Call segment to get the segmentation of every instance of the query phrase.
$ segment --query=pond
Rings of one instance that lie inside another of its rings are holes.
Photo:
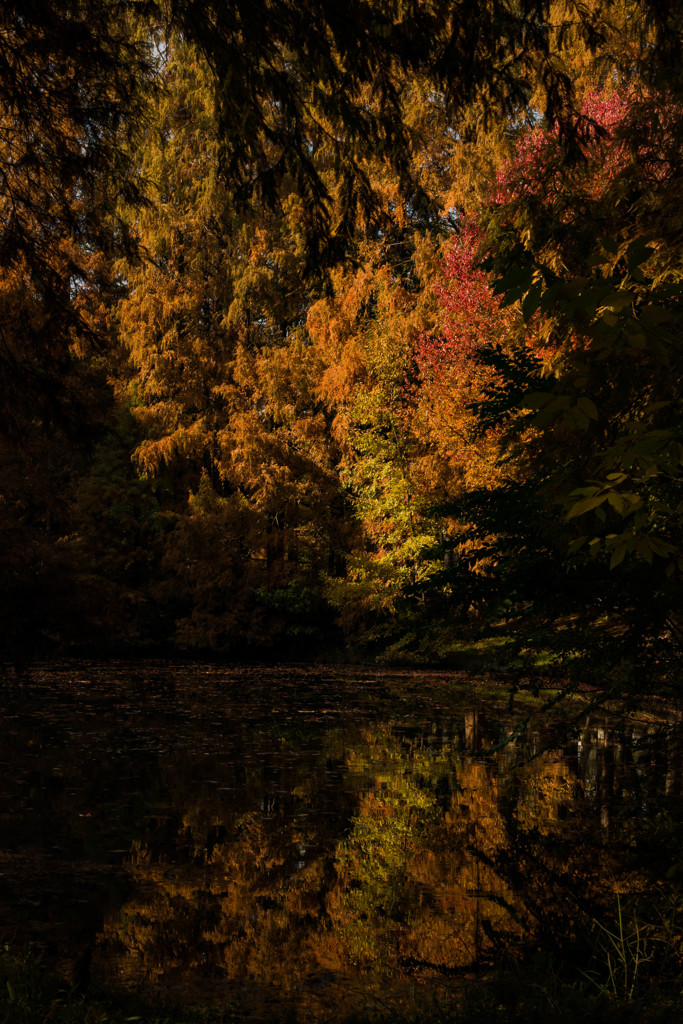
[[[620,716],[590,709],[590,696],[573,696],[532,721],[514,741],[504,742],[535,708],[530,698],[515,701],[445,674],[318,668],[227,668],[190,665],[80,665],[37,670],[29,683],[10,683],[0,690],[0,941],[28,944],[66,966],[92,958],[92,971],[119,986],[157,991],[178,1002],[229,1005],[254,1020],[343,1020],[352,1014],[445,1001],[465,979],[489,970],[502,958],[552,949],[570,957],[579,933],[613,908],[615,893],[658,895],[676,867],[675,829],[683,788],[683,740],[678,716],[651,713]]]

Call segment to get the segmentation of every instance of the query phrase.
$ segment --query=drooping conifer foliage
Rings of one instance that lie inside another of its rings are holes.
[[[141,648],[162,644],[235,656],[348,654],[392,660],[455,660],[463,645],[496,647],[496,661],[524,671],[541,660],[559,674],[616,664],[623,679],[645,663],[664,672],[680,638],[681,482],[680,390],[682,94],[680,17],[672,4],[490,2],[472,10],[440,0],[403,4],[365,0],[341,8],[324,0],[162,4],[43,0],[30,6],[5,5],[0,17],[2,151],[0,269],[0,522],[6,581],[3,610],[9,654],[64,645]]]
[[[125,6],[96,2],[38,3],[6,4],[0,13],[0,225],[0,474],[1,478],[0,529],[4,559],[2,598],[3,634],[13,651],[32,640],[38,622],[63,634],[71,617],[80,617],[80,589],[70,559],[62,559],[58,541],[71,528],[68,510],[77,473],[84,472],[87,442],[108,400],[101,358],[109,342],[108,321],[119,291],[110,258],[128,244],[129,226],[115,215],[118,194],[137,201],[143,196],[138,172],[125,151],[125,141],[135,131],[142,109],[142,93],[152,82],[150,53],[133,32]]]

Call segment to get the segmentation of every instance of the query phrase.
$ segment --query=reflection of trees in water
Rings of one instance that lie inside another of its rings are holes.
[[[206,978],[222,976],[237,982],[252,979],[287,990],[298,981],[301,946],[311,931],[315,931],[322,913],[318,894],[324,885],[324,860],[320,857],[306,858],[305,837],[300,833],[280,834],[256,814],[240,816],[233,834],[215,843],[211,855],[204,861],[170,863],[151,859],[148,850],[139,850],[131,859],[130,870],[138,886],[138,896],[127,904],[116,929],[122,945],[119,967],[130,982],[140,981],[141,974],[151,980],[194,971]]]
[[[548,722],[489,757],[485,754],[515,728],[513,716],[450,711],[446,697],[427,692],[437,711],[423,711],[414,686],[404,701],[380,687],[343,690],[343,679],[307,691],[299,676],[269,677],[247,697],[241,671],[230,686],[179,683],[163,688],[142,680],[134,692],[113,674],[98,687],[54,687],[3,694],[6,727],[0,739],[0,801],[7,810],[1,855],[3,935],[77,956],[99,930],[102,905],[109,906],[95,952],[95,969],[116,967],[131,984],[151,981],[205,1001],[238,994],[260,1016],[281,1017],[288,1001],[327,1013],[360,989],[394,993],[401,979],[448,978],[475,963],[486,964],[505,951],[570,945],[573,930],[600,900],[611,910],[614,889],[652,893],[654,876],[679,863],[683,749],[679,723],[617,722],[596,713],[564,736]],[[391,712],[400,716],[392,725],[366,724]]]
[[[177,809],[171,817],[159,822],[133,851],[127,866],[136,886],[136,898],[128,902],[119,920],[111,918],[104,937],[122,976],[132,983],[180,975],[184,980],[229,979],[237,985],[275,985],[285,993],[295,987],[307,965],[305,949],[323,914],[321,895],[328,885],[332,860],[326,854],[347,819],[352,797],[345,797],[339,785],[340,760],[333,733],[323,752],[316,748],[302,755],[276,738],[250,735],[233,742],[225,764],[212,764],[212,771],[181,753],[167,759],[162,772]]]
[[[661,750],[649,754],[637,727],[625,726],[608,735],[605,722],[588,722],[577,740],[558,750],[544,750],[545,737],[532,734],[488,759],[481,753],[509,727],[469,713],[464,720],[420,728],[372,725],[354,738],[333,732],[305,755],[276,742],[236,757],[220,779],[197,790],[198,768],[176,756],[164,764],[167,788],[175,794],[175,814],[133,852],[128,868],[138,893],[106,927],[106,946],[126,979],[222,979],[237,988],[248,987],[254,1000],[271,998],[274,990],[301,1003],[328,995],[338,983],[363,976],[448,976],[522,946],[568,948],[576,927],[618,883],[623,891],[644,884],[634,864],[619,867],[620,846],[608,847],[635,808],[664,790],[681,787],[680,739],[673,732]]]
[[[407,967],[416,970],[447,973],[479,960],[487,943],[484,923],[499,930],[508,927],[514,896],[490,864],[494,854],[506,841],[498,803],[497,780],[484,764],[468,762],[451,749],[404,749],[401,772],[378,772],[375,787],[362,797],[350,837],[338,847],[339,886],[328,898],[328,907],[346,957],[366,968],[375,964],[385,970]],[[514,934],[520,935],[520,926],[513,921]],[[373,737],[367,743],[372,751]]]

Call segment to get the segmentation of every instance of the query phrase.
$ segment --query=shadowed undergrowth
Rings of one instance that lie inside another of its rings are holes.
[[[387,1011],[379,1006],[349,1017],[345,1024],[481,1024],[495,1020],[499,1024],[575,1024],[576,1020],[621,1024],[657,1024],[680,1019],[683,1008],[680,975],[664,969],[659,979],[647,969],[649,943],[643,931],[634,947],[632,924],[623,919],[621,936],[606,925],[598,925],[587,972],[569,968],[540,953],[524,963],[514,963],[466,982],[456,998],[430,1000],[429,1005]],[[72,980],[30,951],[13,951],[7,946],[0,955],[0,1019],[3,1024],[200,1024],[242,1024],[258,1019],[229,1004],[217,1008],[184,1007],[106,986],[100,979],[94,979],[83,993],[81,979]],[[679,950],[681,937],[671,934],[666,939]],[[294,1011],[290,1021],[299,1019]]]

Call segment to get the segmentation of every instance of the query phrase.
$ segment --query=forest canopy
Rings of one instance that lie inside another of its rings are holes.
[[[252,2],[39,0],[0,11],[1,222],[0,253],[0,541],[3,558],[4,656],[17,659],[27,651],[183,651],[232,657],[344,657],[504,668],[518,675],[550,674],[646,687],[674,677],[683,628],[681,611],[683,440],[681,429],[683,26],[679,5],[646,0],[559,2],[490,0],[474,9],[446,2],[263,0]]]

